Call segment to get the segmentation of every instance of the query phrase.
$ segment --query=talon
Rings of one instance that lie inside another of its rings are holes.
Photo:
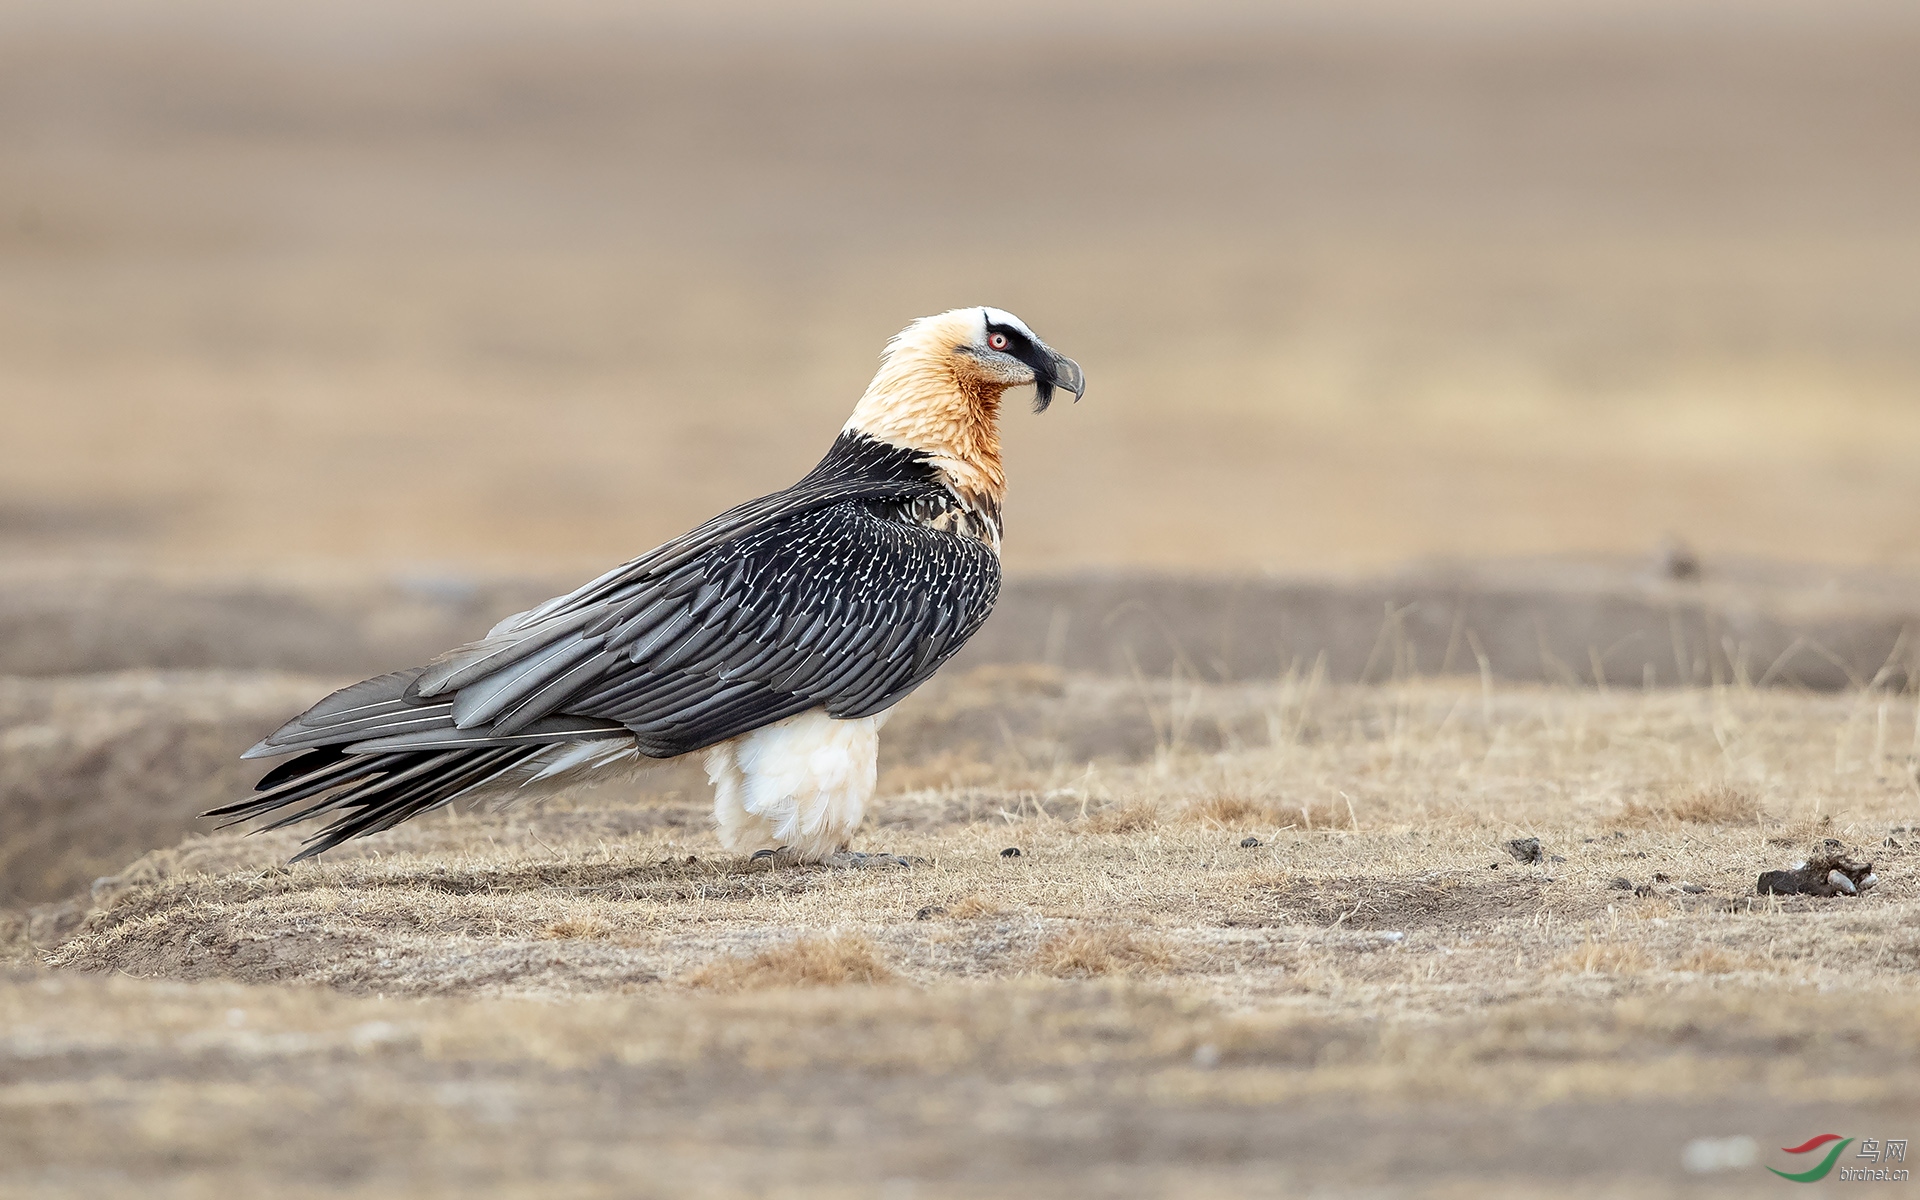
[[[774,859],[788,848],[784,846],[775,848],[761,849],[752,854],[749,861],[761,861]]]

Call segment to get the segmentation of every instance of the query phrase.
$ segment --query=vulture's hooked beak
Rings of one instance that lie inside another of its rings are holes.
[[[1046,370],[1036,371],[1034,412],[1043,412],[1051,404],[1055,387],[1072,392],[1076,403],[1085,395],[1085,381],[1083,371],[1074,360],[1047,350],[1050,360]]]

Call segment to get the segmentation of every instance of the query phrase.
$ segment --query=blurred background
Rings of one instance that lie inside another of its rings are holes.
[[[845,418],[886,338],[912,317],[966,303],[1006,306],[1088,369],[1090,398],[1039,418],[1010,411],[1009,568],[1028,573],[1102,565],[1224,572],[1368,572],[1422,558],[1643,557],[1674,534],[1705,556],[1907,570],[1920,556],[1920,9],[1903,2],[1177,3],[766,4],[756,0],[345,3],[304,7],[213,1],[86,0],[0,7],[0,550],[11,564],[117,563],[145,570],[338,577],[399,571],[591,573],[805,472]]]

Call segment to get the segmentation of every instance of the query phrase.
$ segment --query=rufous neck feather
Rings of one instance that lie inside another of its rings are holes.
[[[1006,384],[982,378],[969,354],[955,348],[971,344],[971,333],[953,313],[911,325],[888,345],[881,366],[845,426],[846,431],[862,433],[884,442],[925,453],[963,495],[998,507],[1006,491],[998,435],[998,409]]]

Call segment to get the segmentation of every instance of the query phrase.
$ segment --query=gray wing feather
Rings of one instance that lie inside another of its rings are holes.
[[[444,654],[419,672],[419,677],[411,689],[412,695],[432,697],[463,688],[541,650],[552,643],[575,633],[594,616],[590,613],[565,613],[524,629],[505,630],[499,625],[480,641]]]
[[[482,677],[458,690],[453,701],[452,714],[456,725],[461,728],[473,728],[486,724],[586,658],[600,652],[600,639],[584,639],[575,634],[547,646],[536,653]]]
[[[560,740],[590,740],[621,736],[627,733],[625,727],[615,722],[575,717],[550,717],[534,721],[514,732],[503,732],[497,728],[463,729],[442,727],[353,742],[346,747],[349,754],[363,754],[432,749],[470,748],[481,745],[545,743]]]
[[[417,669],[376,677],[337,691],[284,725],[243,754],[244,758],[266,757],[305,747],[336,744],[357,739],[430,728],[449,723],[452,702],[411,703],[402,698],[404,691],[418,675]]]

